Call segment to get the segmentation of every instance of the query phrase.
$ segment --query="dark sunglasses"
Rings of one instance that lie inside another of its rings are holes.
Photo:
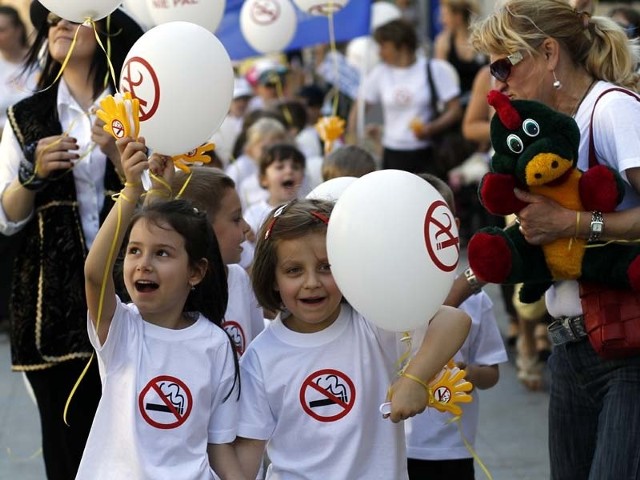
[[[49,12],[47,16],[46,22],[49,27],[54,27],[58,25],[63,19],[63,18],[59,16],[52,12]],[[79,23],[66,20],[70,25],[79,25]]]
[[[490,64],[490,72],[492,76],[496,79],[501,82],[505,82],[509,77],[511,73],[512,67],[516,65],[521,62],[524,58],[521,52],[516,52],[503,58],[497,60]]]

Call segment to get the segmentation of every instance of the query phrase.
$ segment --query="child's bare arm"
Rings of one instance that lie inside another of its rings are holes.
[[[242,470],[236,451],[233,444],[208,444],[207,450],[210,466],[222,480],[247,480],[247,478],[255,479],[257,476],[247,477]]]
[[[138,200],[142,192],[142,187],[140,183],[140,175],[147,166],[147,158],[145,153],[144,140],[134,141],[130,138],[123,138],[117,142],[127,183],[115,205],[100,228],[85,261],[85,285],[87,304],[90,317],[94,325],[98,325],[98,313],[100,317],[97,333],[101,345],[105,342],[116,305],[113,277],[113,268],[118,250],[122,243],[129,222],[133,214]],[[101,293],[103,288],[104,281],[104,294],[101,300]],[[101,313],[99,309],[102,300],[102,306]]]
[[[466,373],[464,378],[468,381],[473,384],[474,388],[482,390],[491,388],[496,385],[499,379],[499,365],[478,365],[474,364],[470,365],[466,365],[458,363],[457,365],[460,369],[464,369]]]
[[[234,443],[234,445],[239,462],[243,470],[243,473],[250,479],[255,479],[259,471],[263,456],[266,443],[264,440],[250,439],[249,438],[237,437]]]
[[[430,322],[421,346],[407,367],[405,373],[418,379],[426,384],[436,375],[461,347],[468,334],[471,324],[471,319],[467,314],[460,310],[450,307],[442,306]],[[423,385],[408,377],[402,376],[392,385],[391,411],[390,420],[397,422],[424,411],[427,404],[427,393]]]

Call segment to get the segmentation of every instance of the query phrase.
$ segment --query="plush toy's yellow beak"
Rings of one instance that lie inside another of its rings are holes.
[[[525,170],[525,177],[527,186],[535,186],[547,184],[561,177],[568,171],[573,168],[573,162],[552,153],[540,153],[531,159],[527,164]]]

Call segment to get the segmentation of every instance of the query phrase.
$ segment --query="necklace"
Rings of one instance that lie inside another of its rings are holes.
[[[597,81],[597,79],[593,79],[584,92],[578,101],[577,101],[572,110],[570,116],[574,118],[577,113],[578,110],[584,100],[590,91]]]

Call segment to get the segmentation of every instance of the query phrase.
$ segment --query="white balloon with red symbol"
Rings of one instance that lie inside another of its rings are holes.
[[[176,21],[184,21],[194,23],[203,27],[211,32],[215,32],[219,25],[224,14],[226,4],[226,0],[137,0],[140,1],[146,1],[146,3],[150,16],[156,25]]]
[[[297,26],[297,19],[295,9],[289,0],[247,0],[243,3],[240,13],[240,28],[243,36],[249,45],[258,52],[268,53],[278,52],[284,49],[293,39]]]
[[[314,15],[318,15],[327,16],[338,12],[348,4],[349,0],[294,0],[294,2],[298,8],[304,12]],[[355,0],[359,2],[363,0]]]
[[[129,91],[140,102],[140,136],[145,137],[147,146],[157,153],[171,156],[187,152],[207,142],[223,121],[229,109],[233,90],[234,74],[229,56],[222,44],[212,33],[203,27],[189,22],[169,22],[152,28],[138,39],[127,55],[120,78],[120,91]]]
[[[339,197],[330,218],[327,234],[327,250],[332,272],[337,284],[344,296],[356,310],[382,329],[399,332],[411,330],[426,325],[444,301],[454,280],[459,259],[459,239],[455,218],[439,193],[426,181],[412,173],[396,170],[381,170],[363,176],[352,183]]]
[[[122,0],[39,0],[43,6],[60,17],[73,22],[82,23],[89,19],[96,21],[101,19],[107,16],[115,10],[120,4]]]

